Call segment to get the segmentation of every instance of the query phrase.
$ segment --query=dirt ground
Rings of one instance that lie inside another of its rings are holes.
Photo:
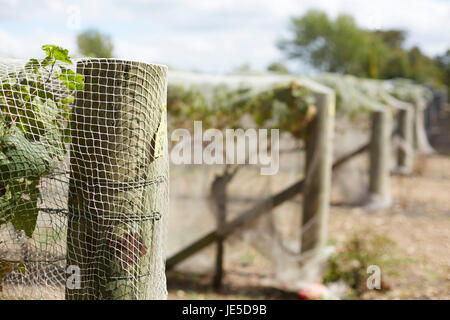
[[[392,189],[394,204],[389,210],[367,212],[360,208],[347,206],[337,203],[332,206],[329,224],[329,237],[337,246],[346,241],[355,233],[364,232],[369,229],[376,233],[386,236],[395,242],[396,257],[404,262],[396,276],[386,276],[391,290],[363,295],[362,299],[450,299],[450,160],[450,156],[435,155],[417,158],[416,173],[409,176],[392,176]],[[252,262],[238,265],[228,266],[223,289],[220,293],[215,293],[211,288],[211,276],[172,272],[168,274],[169,299],[296,299],[298,295],[261,285],[265,277],[269,276],[269,268],[263,258],[257,257]]]
[[[339,242],[344,240],[350,233],[361,230],[369,229],[386,236],[393,240],[396,246],[396,256],[405,261],[405,265],[395,277],[390,277],[388,281],[392,289],[382,294],[368,295],[364,298],[409,299],[450,299],[450,195],[450,156],[433,156],[421,159],[423,174],[404,177],[395,175],[392,179],[392,191],[395,202],[392,208],[376,212],[365,212],[358,208],[334,207],[330,225],[330,237],[335,239]]]

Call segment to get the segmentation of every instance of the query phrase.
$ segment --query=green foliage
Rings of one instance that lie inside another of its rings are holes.
[[[288,69],[283,63],[279,62],[273,62],[267,67],[267,71],[268,71],[279,74],[289,74],[289,70]]]
[[[442,69],[443,77],[443,83],[446,87],[448,96],[450,96],[450,49],[448,49],[444,54],[439,56],[435,59],[437,66],[441,71]]]
[[[282,131],[290,133],[295,137],[302,138],[307,123],[311,120],[315,113],[314,100],[308,89],[293,82],[278,85],[260,92],[252,92],[251,88],[230,89],[225,85],[216,86],[211,92],[205,94],[201,87],[194,86],[188,89],[178,86],[168,86],[168,109],[170,116],[170,126],[178,128],[183,127],[188,128],[194,120],[202,119],[204,128],[215,128],[220,129],[242,127],[242,118],[246,115],[251,116],[255,125],[259,127],[270,128],[277,128]]]
[[[294,35],[293,39],[281,41],[279,47],[286,52],[290,58],[299,58],[308,61],[320,69],[325,71],[352,74],[362,76],[368,76],[368,71],[367,67],[369,58],[369,51],[371,40],[367,32],[359,28],[352,17],[348,15],[340,15],[334,21],[329,19],[325,13],[315,10],[311,10],[301,17],[291,19],[291,25]]]
[[[45,58],[44,60],[50,64],[54,60],[72,64],[72,63],[69,56],[68,55],[68,50],[54,45],[46,45],[42,46],[42,50],[44,50],[47,56],[46,60]]]
[[[57,75],[60,80],[64,83],[65,87],[69,89],[70,90],[82,90],[84,87],[83,83],[84,79],[82,75],[78,74],[73,71],[62,66],[60,66],[61,72]]]
[[[270,90],[267,90],[255,96],[248,100],[245,106],[246,112],[251,115],[257,126],[268,128],[277,128],[284,132],[287,132],[296,138],[304,138],[306,125],[312,120],[316,112],[314,105],[314,100],[308,89],[299,85],[295,82],[292,82],[287,85],[283,85],[277,86]]]
[[[69,139],[68,121],[70,116],[69,105],[73,100],[72,91],[84,89],[84,80],[82,76],[63,66],[62,64],[72,64],[67,50],[53,45],[43,45],[42,50],[47,54],[43,60],[30,59],[21,72],[9,73],[6,77],[0,79],[0,139],[0,225],[9,222],[13,224],[17,230],[23,230],[27,236],[31,237],[35,228],[38,214],[38,202],[41,197],[39,182],[42,177],[52,172],[54,159],[62,160],[66,152],[65,144]],[[56,77],[59,81],[61,86],[67,90],[64,94],[60,89],[55,89]]]
[[[403,45],[404,42],[406,38],[406,34],[405,31],[401,30],[392,29],[390,30],[380,30],[374,31],[374,33],[385,45],[391,49],[402,49]]]
[[[171,125],[178,128],[183,127],[188,127],[195,120],[202,119],[204,126],[208,128],[222,128],[229,124],[233,121],[227,118],[232,115],[224,105],[229,104],[231,109],[233,97],[233,93],[225,94],[223,88],[216,88],[212,95],[212,103],[210,104],[200,88],[195,87],[187,89],[181,86],[169,86],[167,99],[169,108],[168,109],[171,116]]]
[[[422,83],[427,83],[435,85],[438,85],[442,83],[442,75],[441,71],[436,66],[434,61],[428,57],[424,55],[418,47],[412,47],[407,53],[410,69],[406,77]]]
[[[113,44],[111,39],[109,36],[102,34],[97,30],[93,29],[89,29],[78,35],[77,40],[78,47],[80,52],[84,55],[88,57],[107,58],[111,58],[113,51]]]
[[[424,82],[434,85],[438,85],[444,82],[445,78],[444,72],[439,67],[439,63],[424,55],[416,46],[408,50],[403,47],[406,36],[405,32],[401,30],[370,31],[359,27],[350,15],[340,15],[332,21],[324,12],[313,10],[307,12],[304,16],[292,18],[291,23],[291,29],[294,36],[290,39],[281,41],[278,46],[291,58],[304,60],[323,71],[355,75],[361,77],[386,79],[397,78],[408,78],[420,82]]]

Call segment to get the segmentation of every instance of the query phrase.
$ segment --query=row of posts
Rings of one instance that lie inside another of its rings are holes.
[[[371,130],[369,146],[369,175],[368,198],[364,205],[369,209],[380,209],[389,207],[391,203],[390,174],[392,169],[397,174],[410,174],[413,170],[414,152],[429,154],[433,151],[428,142],[424,127],[424,118],[425,102],[420,101],[415,104],[410,104],[399,109],[387,107],[383,110],[371,111]],[[306,174],[307,180],[306,187],[303,193],[303,214],[301,240],[301,249],[303,253],[313,249],[320,249],[326,244],[331,184],[332,178],[333,126],[334,118],[329,110],[334,110],[334,93],[316,94],[318,111],[317,117],[311,124],[306,145]],[[396,166],[391,166],[391,140],[393,133],[398,137],[399,145],[396,151]],[[393,121],[393,110],[397,111],[395,125]]]

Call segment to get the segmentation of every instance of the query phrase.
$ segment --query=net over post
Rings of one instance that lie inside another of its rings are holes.
[[[414,105],[415,110],[414,111],[414,146],[418,153],[423,154],[433,154],[434,150],[430,144],[426,133],[425,126],[425,120],[424,118],[425,110],[427,107],[427,102],[425,98],[421,97],[417,97],[415,100]]]
[[[88,59],[78,62],[76,71],[85,77],[85,90],[77,93],[71,121],[71,127],[69,207],[67,238],[67,265],[79,268],[80,280],[78,284],[67,281],[66,299],[165,299],[167,294],[164,270],[164,228],[168,205],[168,168],[166,114],[167,70],[165,66],[110,59]]]
[[[407,174],[411,173],[413,165],[414,152],[413,143],[413,110],[411,107],[409,108],[399,110],[397,117],[398,129],[399,136],[401,140],[400,142],[400,146],[397,153],[397,171],[403,174]]]
[[[392,129],[391,111],[388,107],[384,110],[378,111],[373,111],[371,117],[372,126],[371,130],[370,149],[369,190],[369,199],[367,205],[367,207],[375,209],[385,208],[391,206],[390,179],[390,163],[391,141],[391,127]]]
[[[322,247],[326,243],[327,235],[330,191],[331,185],[333,141],[334,120],[335,108],[335,96],[334,92],[315,92],[317,113],[313,121],[308,125],[308,135],[306,141],[306,181],[303,196],[303,211],[301,241],[301,253]]]

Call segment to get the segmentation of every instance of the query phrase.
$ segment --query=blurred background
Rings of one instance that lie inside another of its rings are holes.
[[[313,77],[325,72],[375,79],[403,78],[450,94],[450,0],[377,1],[359,0],[238,0],[198,0],[60,1],[0,0],[0,57],[24,59],[41,56],[41,45],[49,43],[69,49],[72,57],[113,57],[168,65],[170,69],[213,74],[289,74]],[[447,101],[443,101],[439,117],[427,125],[427,136],[434,150],[431,155],[417,155],[411,176],[392,176],[393,207],[373,212],[354,205],[365,195],[368,165],[366,157],[358,156],[334,175],[328,243],[338,250],[328,263],[321,282],[315,287],[291,286],[281,281],[290,270],[294,254],[287,252],[289,242],[299,238],[301,219],[301,197],[297,197],[228,239],[226,243],[223,282],[218,286],[213,286],[216,247],[212,246],[186,260],[168,273],[169,299],[240,298],[314,298],[329,290],[333,297],[371,299],[421,298],[448,299],[450,290],[450,253],[449,249],[450,219],[450,119]],[[171,166],[170,213],[167,249],[168,257],[216,227],[215,206],[210,197],[213,181],[224,172],[221,166]],[[301,178],[304,171],[304,150],[288,137],[282,141],[285,152],[281,155],[279,175],[262,178],[255,169],[245,168],[230,183],[228,218],[233,218],[240,212]],[[348,153],[369,139],[369,118],[350,119],[336,116],[335,158]],[[380,264],[386,273],[381,291],[366,290],[364,282],[366,264]],[[334,283],[325,289],[320,283]],[[272,244],[282,238],[279,245]]]

